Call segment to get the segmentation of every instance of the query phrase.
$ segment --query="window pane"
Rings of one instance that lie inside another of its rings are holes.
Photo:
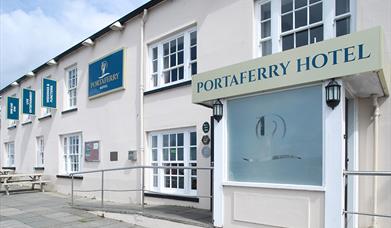
[[[322,20],[322,3],[318,4],[317,4],[310,7],[310,24],[318,22]]]
[[[163,53],[164,55],[168,55],[169,53],[169,43],[165,43],[164,45],[163,43]]]
[[[157,59],[157,52],[158,50],[156,46],[154,49],[153,47],[153,59]]]
[[[184,67],[183,66],[179,68],[178,71],[178,76],[179,80],[183,79],[184,77]]]
[[[178,161],[183,161],[184,159],[184,153],[183,150],[184,152],[183,148],[178,148]]]
[[[310,43],[313,43],[323,41],[323,26],[324,25],[320,26],[310,29]]]
[[[193,47],[192,47],[190,51],[191,51],[190,56],[191,56],[191,60],[195,60],[197,57],[197,47],[195,46]]]
[[[170,146],[176,146],[176,134],[170,134]]]
[[[349,2],[351,0],[335,0],[336,8],[336,14],[337,16],[348,12],[350,11],[349,7],[350,9]]]
[[[168,147],[168,141],[169,135],[163,135],[163,147]]]
[[[287,12],[292,11],[293,7],[293,0],[282,0],[281,5],[281,13],[283,13]]]
[[[185,188],[184,187],[184,177],[179,177],[179,186],[177,186],[181,189]]]
[[[171,74],[172,80],[171,81],[173,82],[178,80],[177,77],[177,69],[173,69],[172,71],[171,69]]]
[[[321,1],[322,0],[310,0],[310,4]]]
[[[168,149],[163,149],[163,159],[164,161],[168,161]]]
[[[269,19],[271,16],[271,12],[270,7],[271,9],[271,4],[269,1],[268,3],[261,5],[261,20]]]
[[[296,47],[300,47],[308,44],[308,30],[304,30],[304,31],[296,33]]]
[[[190,148],[190,160],[195,160],[193,161],[197,160],[197,149],[195,147],[191,147],[193,148]]]
[[[184,38],[183,37],[179,37],[178,40],[178,50],[183,50],[184,44]]]
[[[345,35],[350,33],[350,17],[346,18],[336,21],[336,36],[340,36]]]
[[[295,9],[298,9],[299,8],[307,5],[307,0],[295,0]]]
[[[263,22],[261,25],[261,38],[269,37],[271,34],[271,21],[269,20],[270,21]]]
[[[190,45],[192,46],[197,44],[197,32],[195,31],[191,33],[190,36]]]
[[[157,161],[157,149],[152,149],[152,159],[153,161]]]
[[[282,16],[281,24],[282,30],[282,32],[288,31],[292,29],[293,27],[293,15],[294,14],[290,13],[289,14]]]
[[[291,35],[283,36],[282,41],[282,45],[283,51],[286,50],[288,50],[294,48],[294,36],[292,33]]]
[[[170,71],[165,71],[167,72],[163,72],[164,77],[164,81],[165,83],[169,83],[170,81]]]
[[[306,26],[307,24],[307,8],[303,8],[305,9],[302,9],[298,11],[296,11],[295,16],[295,28],[298,28],[302,26]]]
[[[190,135],[190,145],[196,145],[197,143],[196,144],[197,140],[196,137],[196,132],[191,132]]]
[[[322,150],[323,146],[322,111],[322,86],[312,86],[304,88],[266,94],[232,100],[228,101],[227,107],[228,125],[228,166],[229,180],[236,181],[273,183],[312,185],[322,186]]]
[[[184,138],[184,134],[182,133],[178,133],[177,136],[178,139],[177,144],[179,146],[183,146],[184,144],[183,140]]]
[[[157,72],[157,61],[153,61],[153,72]]]
[[[157,147],[157,136],[152,136],[152,147]]]
[[[191,65],[191,74],[193,75],[197,74],[197,62],[193,63]]]
[[[170,187],[170,177],[167,177],[166,175],[165,180],[165,187],[168,188]]]
[[[184,60],[184,56],[183,53],[185,52],[181,51],[179,52],[178,53],[178,65],[183,64]]]
[[[171,177],[172,182],[171,183],[171,188],[177,188],[177,177],[173,176],[175,177]]]
[[[192,190],[196,190],[197,188],[197,178],[196,177],[192,177],[191,180],[191,188]]]
[[[170,67],[172,67],[176,65],[176,54],[171,54],[170,59]]]
[[[172,53],[176,52],[176,38],[174,41],[173,39],[170,43],[170,53]]]
[[[262,56],[270,55],[272,52],[272,40],[270,40],[262,42]]]
[[[175,148],[171,148],[170,151],[170,161],[175,161],[176,159],[176,149]]]
[[[164,62],[164,69],[167,69],[169,66],[169,57],[167,56],[163,58]]]

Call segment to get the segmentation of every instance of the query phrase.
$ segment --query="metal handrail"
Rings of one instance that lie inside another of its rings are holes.
[[[187,166],[129,166],[131,167],[126,167],[106,169],[95,170],[87,171],[75,172],[70,174],[71,178],[71,205],[74,206],[74,192],[92,192],[101,191],[101,209],[104,205],[104,192],[109,191],[141,191],[141,205],[144,209],[144,192],[154,192],[149,190],[145,190],[144,182],[145,174],[145,169],[184,169],[195,170],[193,169],[200,170],[208,170],[213,172],[214,168],[212,167],[207,167]],[[104,189],[104,174],[105,172],[125,170],[132,170],[134,169],[141,169],[141,189],[134,189],[112,190]],[[88,173],[101,173],[101,189],[93,190],[74,190],[74,177],[79,174],[86,174]],[[213,199],[213,194],[208,196],[194,196],[201,198],[208,198]],[[175,195],[173,194],[168,194],[162,193],[165,195]]]
[[[391,171],[354,171],[344,170],[343,173],[344,176],[350,176],[348,175],[357,176],[390,176],[391,178]],[[358,212],[348,211],[345,210],[344,209],[343,214],[351,214],[369,216],[386,218],[391,218],[391,215],[377,214],[372,213]]]
[[[345,170],[344,169],[343,174],[347,176],[348,175],[366,176],[391,176],[391,171],[353,171]]]

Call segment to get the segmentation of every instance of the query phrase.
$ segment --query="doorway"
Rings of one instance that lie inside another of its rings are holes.
[[[358,170],[358,129],[358,118],[357,114],[358,112],[357,108],[358,108],[357,100],[353,96],[349,96],[349,92],[346,92],[345,105],[345,133],[344,137],[345,141],[345,163],[344,170],[354,171]],[[358,176],[345,176],[344,197],[344,210],[352,212],[353,211],[357,211],[358,207]],[[358,219],[357,215],[345,213],[345,228],[358,228]]]

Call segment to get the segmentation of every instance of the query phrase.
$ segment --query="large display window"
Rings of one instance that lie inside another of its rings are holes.
[[[323,154],[322,87],[319,85],[311,86],[229,100],[227,101],[228,135],[228,181],[285,184],[322,186]]]

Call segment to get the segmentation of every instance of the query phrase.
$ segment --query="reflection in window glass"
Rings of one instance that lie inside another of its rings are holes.
[[[228,178],[232,181],[311,185],[322,186],[322,90],[321,85],[255,96],[229,100],[227,105],[228,113]]]

